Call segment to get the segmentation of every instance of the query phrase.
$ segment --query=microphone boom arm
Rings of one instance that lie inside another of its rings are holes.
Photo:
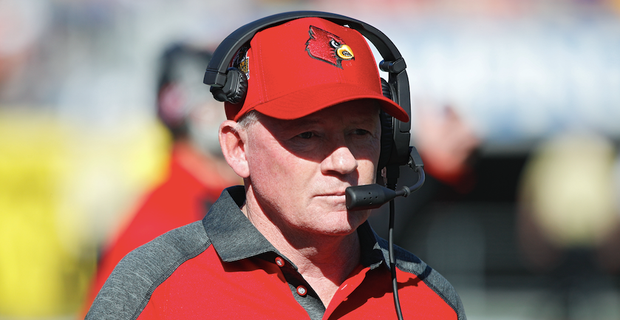
[[[348,187],[345,191],[346,197],[346,206],[348,210],[358,210],[379,208],[384,204],[399,196],[407,197],[412,193],[418,190],[425,182],[425,173],[423,169],[423,163],[417,151],[414,147],[411,147],[410,154],[410,159],[408,165],[410,167],[418,173],[418,181],[412,186],[403,186],[394,190],[375,184]]]

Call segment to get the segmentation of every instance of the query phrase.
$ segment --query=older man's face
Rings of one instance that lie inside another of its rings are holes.
[[[245,149],[249,167],[251,187],[257,202],[268,217],[274,223],[284,232],[288,231],[337,235],[349,234],[368,218],[369,211],[347,211],[345,203],[345,189],[350,186],[369,184],[373,183],[380,150],[380,133],[379,108],[375,102],[362,100],[340,104],[320,111],[296,120],[281,120],[265,117],[248,129],[248,140]]]

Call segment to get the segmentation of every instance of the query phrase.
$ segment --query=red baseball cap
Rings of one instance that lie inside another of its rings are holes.
[[[237,120],[249,111],[254,110],[271,117],[287,120],[300,118],[325,108],[351,100],[370,99],[378,101],[384,111],[402,122],[409,122],[409,114],[393,101],[383,96],[380,77],[376,61],[365,38],[356,30],[336,24],[324,19],[312,17],[297,19],[259,32],[253,37],[247,50],[240,51],[235,63],[248,77],[248,90],[243,105],[226,102],[225,106],[228,119]]]

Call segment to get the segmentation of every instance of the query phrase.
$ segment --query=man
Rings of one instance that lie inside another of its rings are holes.
[[[380,79],[372,52],[359,32],[319,18],[302,18],[260,31],[252,39],[246,52],[241,50],[234,64],[247,74],[247,93],[242,104],[226,103],[227,119],[219,127],[220,144],[228,164],[244,181],[244,186],[225,190],[202,221],[172,231],[131,253],[118,266],[98,296],[86,318],[153,319],[213,318],[256,319],[363,319],[396,318],[386,241],[377,237],[367,222],[370,210],[347,211],[345,200],[345,188],[374,183],[380,152],[380,109],[402,121],[409,121],[408,112],[382,95]],[[403,316],[412,319],[466,319],[460,299],[446,280],[412,254],[396,248],[398,290]],[[327,46],[319,41],[327,38]]]
[[[147,193],[135,211],[130,215],[127,223],[123,224],[105,247],[99,260],[95,276],[92,281],[83,311],[84,315],[110,274],[118,263],[126,254],[166,232],[203,218],[207,207],[216,201],[221,192],[227,187],[237,184],[240,180],[226,163],[222,156],[217,135],[217,127],[225,118],[224,112],[196,79],[200,79],[203,66],[208,63],[212,55],[211,51],[185,43],[175,43],[167,48],[161,56],[159,75],[157,86],[157,117],[170,133],[172,141],[168,170],[164,180]]]

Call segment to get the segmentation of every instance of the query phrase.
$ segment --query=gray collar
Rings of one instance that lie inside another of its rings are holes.
[[[269,241],[257,230],[242,212],[240,208],[245,201],[245,190],[243,186],[236,186],[225,189],[220,197],[211,207],[202,221],[206,232],[219,256],[223,261],[232,262],[272,252],[276,254],[281,255]],[[374,268],[380,265],[385,259],[384,240],[379,238],[366,221],[358,229],[358,235],[360,239],[362,265]]]

